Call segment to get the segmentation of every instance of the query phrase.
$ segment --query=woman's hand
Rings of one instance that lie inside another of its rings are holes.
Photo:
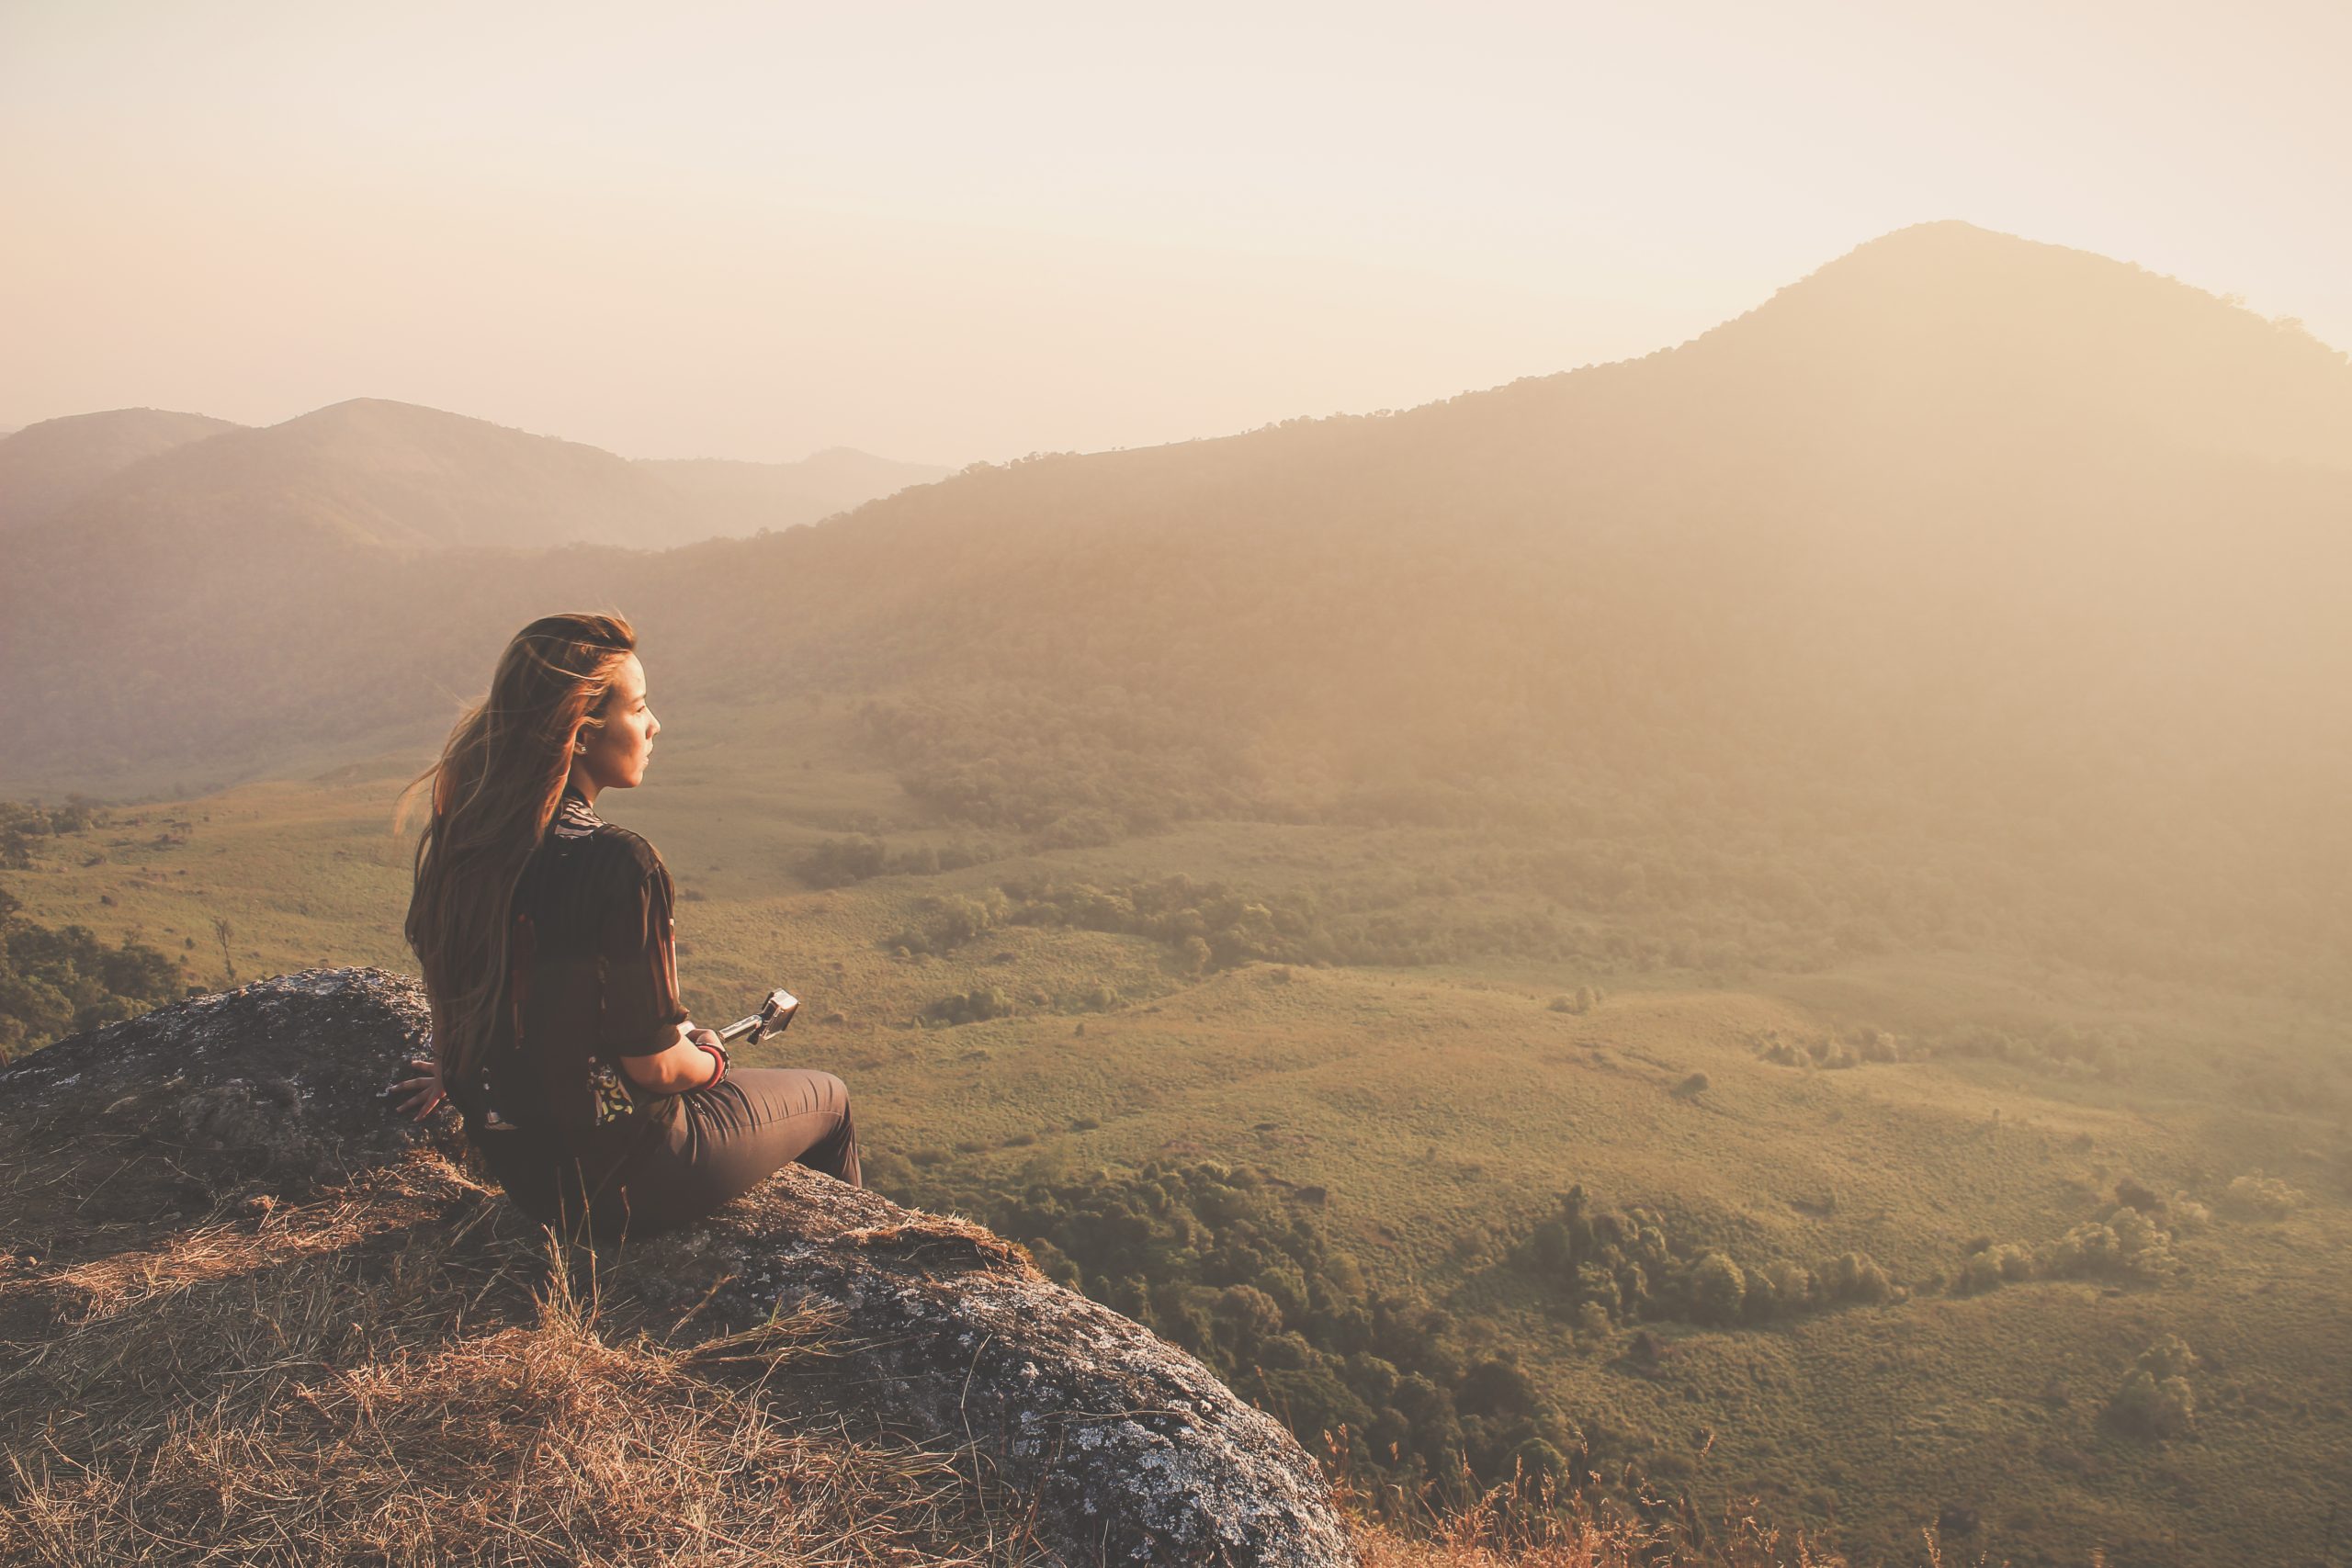
[[[412,1119],[420,1121],[431,1113],[442,1101],[445,1096],[437,1062],[431,1059],[411,1059],[406,1065],[420,1076],[395,1082],[386,1092],[392,1094],[405,1094],[410,1096],[397,1106],[398,1111],[404,1114],[413,1113]]]

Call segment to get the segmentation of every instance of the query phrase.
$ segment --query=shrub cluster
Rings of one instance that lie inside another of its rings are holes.
[[[2109,1406],[2109,1416],[2120,1430],[2147,1439],[2185,1436],[2195,1428],[2196,1399],[2188,1376],[2199,1360],[2181,1338],[2168,1334],[2143,1351],[2120,1383]]]
[[[1786,1066],[1847,1069],[1868,1064],[1904,1061],[1914,1055],[1896,1036],[1885,1031],[1857,1026],[1839,1032],[1806,1036],[1785,1033],[1777,1028],[1752,1032],[1747,1039],[1751,1049],[1762,1060]]]
[[[185,981],[178,963],[164,953],[128,938],[111,948],[78,924],[51,930],[22,917],[17,898],[0,889],[0,1063],[68,1034],[148,1010],[181,997]]]
[[[1898,1300],[1902,1292],[1866,1254],[1849,1253],[1821,1260],[1810,1268],[1787,1260],[1743,1265],[1721,1250],[1678,1245],[1669,1238],[1663,1218],[1650,1211],[1594,1208],[1580,1185],[1561,1195],[1555,1212],[1536,1224],[1510,1253],[1510,1265],[1544,1284],[1555,1315],[1594,1328],[1645,1321],[1679,1321],[1715,1326],[1753,1325],[1838,1305]]]
[[[1138,935],[1164,945],[1193,969],[1223,969],[1259,960],[1314,963],[1341,962],[1316,901],[1308,895],[1253,897],[1216,883],[1199,883],[1182,874],[1101,889],[1090,884],[1046,881],[1007,883],[1004,891],[1012,901],[1012,923]]]
[[[1341,901],[1307,891],[1249,894],[1217,882],[1199,883],[1182,874],[1107,887],[1045,879],[1005,884],[1004,891],[1013,903],[1009,923],[1070,928],[1143,936],[1165,945],[1182,967],[1193,972],[1223,970],[1255,962],[1317,964],[1411,965],[1453,962],[1478,954],[1509,954],[1556,958],[1567,955],[1566,935],[1552,915],[1529,909],[1476,911],[1461,904],[1405,907],[1405,889],[1372,908],[1346,908]]]
[[[902,956],[947,953],[1001,924],[1010,907],[1002,893],[991,890],[977,897],[956,894],[925,896],[917,903],[915,921],[882,940],[881,946]]]
[[[2233,1215],[2247,1218],[2282,1218],[2300,1203],[2301,1194],[2282,1180],[2257,1173],[2236,1177],[2229,1184],[2221,1200],[2223,1208]]]
[[[791,865],[793,874],[810,887],[824,889],[847,886],[886,874],[930,875],[984,863],[997,855],[992,847],[959,840],[944,846],[926,845],[895,851],[878,835],[863,834],[827,839]]]
[[[1953,1282],[1956,1293],[1979,1293],[2007,1283],[2034,1280],[2109,1279],[2153,1282],[2170,1278],[2179,1269],[2172,1252],[2173,1233],[2140,1209],[2125,1203],[2113,1210],[2105,1220],[2076,1224],[2063,1236],[2036,1248],[1981,1239],[1972,1244]],[[2191,1203],[2185,1207],[2201,1213],[2201,1207]]]
[[[1872,1064],[1920,1060],[1940,1055],[1997,1060],[2064,1077],[2116,1079],[2138,1041],[2130,1028],[2085,1031],[2070,1024],[2009,1030],[1977,1021],[1907,1037],[1865,1024],[1807,1035],[1770,1029],[1753,1032],[1747,1037],[1750,1048],[1760,1059],[1786,1066],[1844,1069]]]
[[[922,1016],[927,1021],[952,1026],[1007,1016],[1012,1010],[1012,1000],[1001,987],[984,987],[938,998],[926,1008]]]
[[[0,801],[0,869],[24,869],[29,866],[37,840],[77,834],[103,821],[103,813],[96,804],[77,795],[69,797],[62,806],[51,807],[36,802]]]

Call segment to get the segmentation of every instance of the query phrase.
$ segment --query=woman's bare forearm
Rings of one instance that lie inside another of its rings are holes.
[[[638,1087],[658,1093],[678,1093],[714,1082],[718,1075],[718,1063],[710,1053],[686,1038],[695,1026],[690,1022],[680,1024],[678,1040],[657,1053],[645,1055],[625,1055],[620,1058],[624,1070]]]

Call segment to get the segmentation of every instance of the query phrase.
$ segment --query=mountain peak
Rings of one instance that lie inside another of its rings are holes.
[[[1847,254],[1843,261],[1871,254],[1901,253],[1993,254],[2005,250],[2032,250],[2064,251],[2067,247],[2034,241],[2009,232],[1989,229],[1959,218],[1925,220],[1891,231],[1861,243]]]
[[[370,397],[356,397],[322,406],[269,427],[273,430],[306,432],[362,431],[373,435],[414,436],[428,434],[455,436],[472,432],[486,439],[511,438],[558,443],[589,451],[602,451],[471,416],[413,402]]]
[[[1728,397],[1770,402],[1844,441],[1859,430],[1900,429],[1951,448],[1975,439],[2124,445],[2142,450],[2183,446],[2352,468],[2352,366],[2290,321],[2269,321],[2233,300],[2109,256],[1945,220],[1894,231],[1866,243],[1782,289],[1763,305],[1688,344],[1674,355]],[[1787,408],[1793,397],[1810,404],[1802,417]]]

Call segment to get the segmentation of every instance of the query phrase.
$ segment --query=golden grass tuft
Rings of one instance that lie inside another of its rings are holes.
[[[166,1562],[577,1563],[1014,1563],[1035,1559],[1024,1532],[969,1449],[922,1449],[764,1397],[771,1374],[820,1354],[832,1322],[810,1316],[697,1345],[613,1321],[575,1258],[520,1233],[500,1236],[478,1192],[469,1216],[455,1173],[422,1159],[374,1193],[203,1224],[163,1244],[0,1282],[11,1325],[47,1323],[0,1377],[0,1561],[70,1564]]]
[[[860,1247],[903,1252],[912,1257],[927,1250],[977,1264],[982,1268],[1023,1272],[1033,1267],[1025,1250],[981,1225],[953,1214],[920,1213],[899,1224],[858,1228],[843,1233],[842,1240]]]
[[[1340,1500],[1350,1519],[1363,1568],[1670,1568],[1703,1564],[1710,1568],[1849,1568],[1848,1561],[1747,1513],[1731,1509],[1703,1530],[1695,1513],[1660,1506],[1661,1523],[1648,1523],[1610,1500],[1595,1504],[1581,1496],[1561,1494],[1547,1478],[1531,1477],[1494,1486],[1439,1511],[1407,1513],[1402,1524],[1369,1519],[1342,1486]]]
[[[1404,1533],[1376,1523],[1357,1523],[1353,1529],[1362,1568],[1677,1568],[1683,1564],[1705,1564],[1709,1568],[1846,1568],[1845,1558],[1818,1552],[1802,1541],[1783,1541],[1766,1529],[1702,1547],[1669,1544],[1638,1525],[1581,1517],[1551,1520],[1545,1528],[1512,1533],[1511,1540],[1487,1540],[1448,1528],[1433,1538]]]

